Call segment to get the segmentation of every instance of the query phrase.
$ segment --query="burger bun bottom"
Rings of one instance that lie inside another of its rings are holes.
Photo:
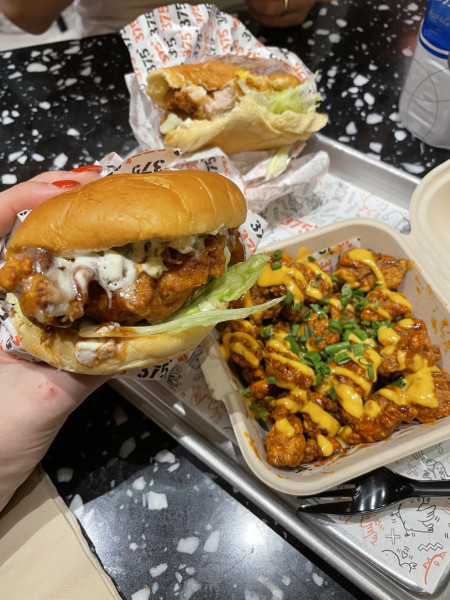
[[[181,356],[202,342],[213,327],[194,327],[184,331],[148,336],[112,338],[81,338],[75,330],[59,328],[49,335],[37,326],[26,324],[14,314],[11,314],[12,322],[25,350],[34,357],[59,369],[75,373],[98,375],[115,375],[131,369],[142,369],[166,362],[171,359]]]

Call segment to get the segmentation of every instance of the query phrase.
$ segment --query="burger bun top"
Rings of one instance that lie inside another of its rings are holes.
[[[23,247],[40,247],[60,255],[76,251],[98,251],[155,238],[168,240],[189,235],[206,234],[220,229],[237,227],[245,221],[247,210],[245,198],[237,185],[227,178],[216,173],[205,171],[190,170],[186,171],[169,171],[147,174],[123,174],[111,175],[61,194],[41,204],[32,211],[18,228],[10,241],[7,256],[18,254]]]

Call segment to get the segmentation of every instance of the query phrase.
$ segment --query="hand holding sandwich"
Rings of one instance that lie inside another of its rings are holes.
[[[20,486],[43,457],[54,438],[69,415],[86,397],[107,380],[107,377],[75,375],[64,371],[59,371],[41,362],[33,363],[18,359],[0,349],[0,510],[3,509],[16,490]],[[16,213],[22,210],[34,208],[39,204],[64,191],[98,179],[100,168],[94,167],[83,170],[67,172],[57,171],[42,174],[26,182],[17,185],[0,194],[0,236],[9,232],[14,224]]]

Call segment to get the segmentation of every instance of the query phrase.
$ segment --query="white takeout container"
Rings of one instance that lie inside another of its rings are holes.
[[[419,183],[412,196],[410,208],[411,234],[405,235],[378,221],[362,218],[344,220],[260,249],[269,252],[280,248],[295,256],[300,246],[307,246],[312,253],[359,237],[361,247],[375,251],[409,259],[413,269],[407,273],[400,289],[413,306],[415,316],[425,321],[432,343],[440,346],[442,356],[439,363],[450,372],[450,274],[449,270],[450,244],[450,160],[433,170]],[[211,334],[204,343],[205,357],[202,367],[212,395],[225,403],[241,452],[252,471],[265,483],[281,492],[298,495],[314,494],[349,480],[364,473],[450,438],[450,416],[429,424],[412,423],[403,425],[385,440],[376,443],[351,446],[344,455],[336,456],[320,464],[302,465],[301,469],[292,470],[273,467],[267,463],[264,439],[266,432],[253,417],[240,392],[244,386],[238,381],[222,357],[216,338]]]

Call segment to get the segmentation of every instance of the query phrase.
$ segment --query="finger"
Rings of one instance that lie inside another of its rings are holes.
[[[15,222],[17,214],[24,210],[31,210],[41,203],[61,193],[66,190],[50,183],[34,181],[30,181],[19,184],[5,191],[0,194],[0,237],[10,232]],[[74,181],[74,185],[70,189],[81,185],[78,181]]]
[[[102,171],[102,167],[99,165],[88,165],[78,168],[76,168],[70,171],[50,171],[41,173],[30,180],[33,181],[52,183],[59,180],[78,180],[82,185],[98,179]]]
[[[24,210],[31,210],[43,202],[61,193],[98,179],[102,170],[100,166],[82,171],[53,171],[42,173],[28,181],[16,185],[1,193],[0,194],[0,237],[10,232],[16,219],[17,214]]]

